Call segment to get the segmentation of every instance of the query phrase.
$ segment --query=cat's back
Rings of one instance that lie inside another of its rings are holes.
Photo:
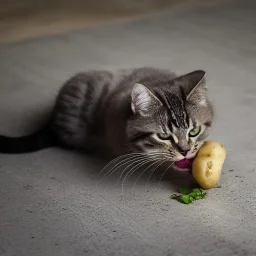
[[[151,67],[140,67],[142,68],[124,69],[119,69],[115,71],[108,73],[108,78],[111,73],[111,82],[109,79],[108,81],[106,93],[103,93],[104,97],[100,98],[101,105],[106,105],[110,103],[122,101],[126,102],[129,101],[131,93],[133,87],[136,83],[140,83],[144,85],[149,87],[153,86],[157,86],[167,82],[175,78],[176,74],[166,69],[159,69]],[[105,72],[107,71],[102,71]]]
[[[133,85],[136,83],[141,83],[147,85],[148,83],[166,81],[171,80],[176,77],[176,74],[166,69],[159,69],[151,67],[140,67],[142,68],[126,69],[122,69],[118,70],[114,73],[114,77],[116,81],[116,84],[121,85],[119,86],[126,85]]]
[[[176,74],[166,69],[160,69],[149,67],[140,67],[142,68],[126,69],[120,69],[112,73],[112,81],[110,91],[112,96],[113,95],[122,94],[122,95],[126,94],[130,94],[133,87],[136,83],[140,83],[148,87],[164,83],[173,79],[176,77]]]

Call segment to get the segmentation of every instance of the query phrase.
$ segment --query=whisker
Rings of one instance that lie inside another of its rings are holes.
[[[169,159],[171,154],[160,152],[151,152],[143,153],[137,152],[135,153],[130,153],[123,155],[119,156],[112,160],[102,169],[98,175],[102,174],[109,167],[113,164],[114,164],[111,169],[107,171],[99,182],[100,183],[107,177],[111,176],[115,172],[121,167],[127,164],[129,164],[122,172],[118,180],[117,184],[118,184],[126,170],[131,166],[135,164],[129,172],[125,175],[122,185],[122,192],[123,190],[124,183],[128,175],[128,180],[134,172],[139,168],[145,164],[154,161],[159,160],[160,156],[162,159],[165,158]],[[148,168],[145,169],[139,177],[140,178],[141,176]],[[135,186],[138,180],[137,180],[134,185]],[[150,168],[154,163],[149,166]],[[122,160],[119,162],[117,161]],[[152,158],[154,159],[149,159]]]
[[[149,161],[149,159],[145,157],[141,157],[141,158],[134,160],[136,161],[126,167],[121,174],[119,179],[118,182],[118,184],[122,176],[125,172],[127,168],[131,166],[133,163],[137,163],[141,161],[141,160],[144,161],[142,160]]]
[[[158,186],[160,183],[160,182],[162,179],[164,175],[167,171],[170,167],[171,168],[174,163],[174,162],[168,166],[163,173],[160,178],[158,182]]]
[[[157,163],[160,163],[158,162],[163,160],[162,159],[160,160],[155,161],[144,170],[143,171],[136,180],[132,188],[133,189],[134,189],[137,183],[143,174],[153,165]]]
[[[153,161],[154,161],[153,165],[155,162],[155,158],[154,160],[152,159],[150,160],[146,160],[142,163],[135,164],[137,165],[133,167],[125,176],[122,183],[122,193],[123,195],[124,185],[126,178],[129,174],[130,172],[131,174],[129,177],[139,168],[145,164],[149,163]],[[134,167],[135,169],[133,172]],[[159,159],[158,161],[160,161]]]
[[[165,160],[163,161],[158,165],[155,167],[148,179],[146,185],[146,190],[147,192],[147,188],[149,181],[153,174],[157,169],[157,168],[167,161],[168,160]]]
[[[162,160],[162,158],[156,157],[158,158],[150,159],[149,160],[147,163],[154,161],[155,163],[155,161]],[[128,177],[128,179],[131,177],[136,170],[134,170]],[[130,172],[133,170],[128,171]],[[140,169],[140,166],[139,167]]]
[[[148,156],[161,155],[165,155],[165,153],[156,152],[146,153],[142,153],[136,152],[138,153],[130,153],[119,156],[110,161],[107,165],[103,167],[103,169],[99,172],[98,176],[99,175],[108,167],[116,161],[129,156]],[[168,156],[167,153],[166,156]]]
[[[130,169],[132,170],[130,170],[126,173],[125,178],[128,176],[128,180],[134,172],[139,168],[145,164],[149,163],[153,161],[154,162],[159,159],[157,158],[153,159],[147,159],[143,160],[135,165],[135,166]],[[135,171],[134,169],[135,167]]]
[[[103,177],[101,180],[102,180],[106,177],[112,175],[112,173],[114,173],[117,168],[122,166],[127,163],[129,163],[128,160],[139,159],[143,158],[144,157],[160,156],[163,154],[155,152],[153,153],[149,153],[151,154],[145,153],[137,153],[127,154],[117,158],[112,161],[105,167],[103,169],[101,172],[102,173],[111,163],[112,162],[121,158],[128,156],[128,157],[123,160],[116,165],[111,168]]]
[[[119,156],[110,161],[107,165],[103,167],[103,169],[99,172],[98,176],[99,175],[110,165],[116,161],[121,159],[122,158],[133,155],[141,155],[141,153],[129,153],[131,154],[127,154]]]
[[[131,161],[145,158],[145,156],[128,156],[130,157],[126,158],[112,167],[112,168],[103,176],[102,181],[105,177],[110,176],[120,167],[126,164],[131,162]]]

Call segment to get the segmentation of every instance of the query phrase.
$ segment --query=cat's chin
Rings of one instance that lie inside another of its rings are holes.
[[[176,171],[188,172],[192,172],[192,169],[190,168],[180,168],[176,166],[173,166],[173,169]]]

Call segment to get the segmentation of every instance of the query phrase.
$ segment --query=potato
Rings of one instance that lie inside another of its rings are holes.
[[[192,174],[193,176],[196,180],[199,185],[204,189],[210,189],[216,186],[217,185],[221,175],[222,169],[226,156],[226,149],[220,143],[212,141],[208,141],[203,144],[203,145],[199,150],[196,157],[193,162],[192,167]]]

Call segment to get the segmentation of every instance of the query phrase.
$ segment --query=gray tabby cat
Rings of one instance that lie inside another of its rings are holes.
[[[115,73],[104,71],[90,71],[78,74],[67,81],[61,89],[57,98],[55,107],[52,114],[52,118],[45,128],[33,134],[19,138],[11,138],[0,135],[0,153],[21,153],[30,152],[52,146],[61,146],[98,152],[100,151],[110,153],[116,156],[134,152],[161,154],[171,161],[176,163],[175,168],[181,170],[187,169],[191,163],[189,159],[193,158],[204,140],[208,136],[213,120],[213,108],[208,98],[205,83],[205,72],[200,70],[189,73],[179,77],[170,71],[151,68],[140,68],[131,70],[120,70]]]

